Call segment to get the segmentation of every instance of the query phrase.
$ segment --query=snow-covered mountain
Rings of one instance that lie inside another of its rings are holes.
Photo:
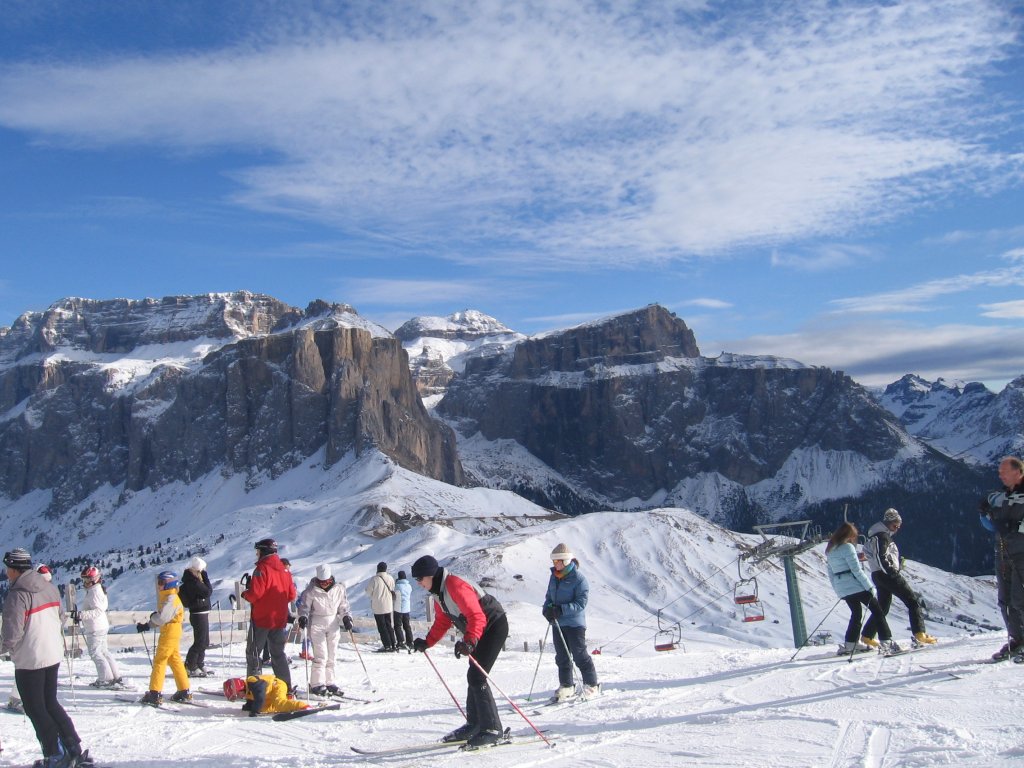
[[[882,405],[896,415],[906,430],[947,455],[985,468],[991,473],[1001,457],[1008,455],[1020,455],[1024,450],[1024,375],[1012,381],[997,395],[980,383],[947,382],[943,378],[931,383],[913,374],[909,374],[887,386],[878,399]]]
[[[498,320],[479,311],[467,309],[444,317],[422,316],[411,319],[398,328],[393,335],[401,341],[409,356],[410,368],[421,395],[431,404],[444,394],[448,384],[455,375],[464,371],[467,359],[500,355],[526,337],[510,329]]]

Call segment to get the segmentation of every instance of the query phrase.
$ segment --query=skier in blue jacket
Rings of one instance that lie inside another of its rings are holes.
[[[586,578],[579,572],[579,562],[565,544],[560,544],[551,552],[552,566],[542,614],[554,627],[555,660],[559,675],[559,688],[554,697],[556,701],[565,701],[577,694],[573,679],[572,662],[579,668],[583,683],[582,697],[589,698],[600,694],[600,688],[594,663],[586,648],[586,623],[585,610],[589,595],[589,585]]]
[[[874,624],[877,628],[880,641],[880,653],[888,654],[900,653],[902,649],[891,638],[891,632],[884,613],[876,598],[873,586],[861,566],[854,544],[858,538],[858,529],[852,523],[844,522],[831,536],[826,547],[826,554],[829,578],[838,597],[846,602],[852,612],[845,635],[845,643],[839,647],[837,655],[851,654],[856,651],[871,650],[867,645],[859,645],[857,641],[861,634],[862,606],[868,606]]]

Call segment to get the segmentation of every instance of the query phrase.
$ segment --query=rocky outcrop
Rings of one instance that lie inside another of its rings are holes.
[[[215,469],[247,475],[251,481],[274,476],[323,448],[329,465],[351,451],[379,450],[406,468],[454,484],[463,480],[451,430],[430,418],[417,395],[404,350],[396,339],[331,322],[330,328],[299,327],[276,333],[266,333],[287,315],[286,328],[296,326],[296,310],[264,297],[236,294],[215,312],[203,296],[149,303],[150,314],[137,303],[93,303],[91,315],[74,299],[75,311],[64,317],[65,301],[36,317],[24,317],[18,340],[85,350],[109,351],[116,336],[118,349],[135,349],[144,344],[211,337],[214,332],[236,334],[213,351],[186,364],[172,359],[147,367],[127,384],[111,377],[124,377],[124,368],[96,359],[35,358],[26,353],[0,373],[7,410],[0,422],[0,451],[5,457],[0,474],[0,490],[13,499],[38,488],[52,491],[54,513],[67,508],[105,483],[131,490],[195,479]],[[165,307],[203,306],[190,316],[206,318],[198,325],[167,323]],[[104,327],[114,312],[129,320],[117,331]],[[8,360],[18,358],[7,338],[3,342]]]
[[[915,440],[864,389],[840,372],[776,358],[724,354],[717,358],[701,358],[694,337],[683,321],[657,305],[635,312],[523,342],[508,356],[469,361],[463,375],[454,379],[436,411],[467,438],[478,434],[488,441],[513,440],[567,481],[560,490],[547,478],[529,490],[523,472],[515,472],[518,491],[547,506],[570,513],[617,506],[631,508],[678,502],[736,529],[745,530],[755,523],[812,513],[830,531],[837,511],[828,504],[855,502],[872,490],[871,503],[884,496],[906,500],[908,514],[928,516],[948,502],[947,522],[980,494],[979,479]],[[987,548],[981,533],[957,523],[959,542],[944,541],[940,560],[958,556],[978,559]],[[959,484],[937,501],[931,491],[954,473]],[[496,486],[507,480],[490,476],[485,482]],[[592,494],[590,507],[578,488]],[[479,470],[464,457],[471,473]]]

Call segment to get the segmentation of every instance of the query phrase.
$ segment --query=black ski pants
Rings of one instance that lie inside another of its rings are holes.
[[[1011,555],[1003,552],[1001,546],[996,547],[995,570],[997,585],[997,600],[1011,643],[1014,647],[1024,644],[1024,554]]]
[[[880,570],[872,572],[872,580],[876,588],[878,602],[883,612],[887,617],[894,596],[898,597],[908,610],[912,633],[925,632],[924,623],[918,598],[901,574],[891,576]],[[878,630],[873,613],[867,620],[862,633],[865,637],[874,638]]]
[[[404,613],[394,612],[393,617],[396,640],[399,645],[404,644],[411,647],[414,640],[411,628],[410,613]]]
[[[587,650],[586,643],[586,627],[562,627],[556,624],[553,635],[555,652],[555,661],[558,671],[560,687],[568,687],[573,685],[572,662],[580,669],[583,685],[595,686],[599,683],[594,663]]]
[[[396,643],[395,630],[392,621],[393,613],[385,613],[383,614],[374,614],[376,625],[383,645],[385,649],[392,649],[396,647]]]
[[[502,729],[499,713],[484,672],[470,661],[467,676],[468,687],[466,712],[468,723],[478,730],[492,730],[500,733]],[[503,613],[500,617],[488,620],[485,631],[470,656],[489,674],[508,637],[508,625],[507,618]]]
[[[190,612],[189,619],[193,632],[193,642],[186,655],[185,666],[190,674],[197,669],[205,667],[205,653],[209,645],[209,614],[205,612],[195,613]]]
[[[862,606],[867,606],[871,614],[871,618],[875,620],[878,633],[881,640],[886,641],[891,640],[891,633],[883,611],[876,598],[870,591],[863,591],[843,598],[852,612],[844,640],[849,643],[858,641],[861,634],[862,612]]]
[[[61,754],[60,743],[69,751],[80,745],[80,739],[70,718],[57,699],[57,688],[59,663],[48,667],[32,670],[15,669],[15,682],[24,707],[25,713],[31,722],[45,758]]]

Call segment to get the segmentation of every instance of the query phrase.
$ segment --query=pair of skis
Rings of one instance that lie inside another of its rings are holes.
[[[213,708],[210,704],[195,701],[163,702],[156,706],[147,703],[136,697],[117,696],[116,699],[168,712],[180,712],[182,705],[192,706],[212,710],[218,714],[230,714],[234,716],[249,715],[240,709],[225,710]],[[324,703],[304,709],[287,712],[272,713],[271,719],[280,722],[304,717],[326,711],[338,710],[342,707],[340,702]]]
[[[445,742],[435,741],[380,750],[372,750],[351,746],[350,749],[357,754],[374,758],[431,752],[446,749],[468,752],[475,752],[503,746],[516,746],[537,743],[544,741],[540,736],[526,736],[513,739],[510,728],[506,728],[498,742],[494,744],[478,747],[470,747],[466,740]]]

